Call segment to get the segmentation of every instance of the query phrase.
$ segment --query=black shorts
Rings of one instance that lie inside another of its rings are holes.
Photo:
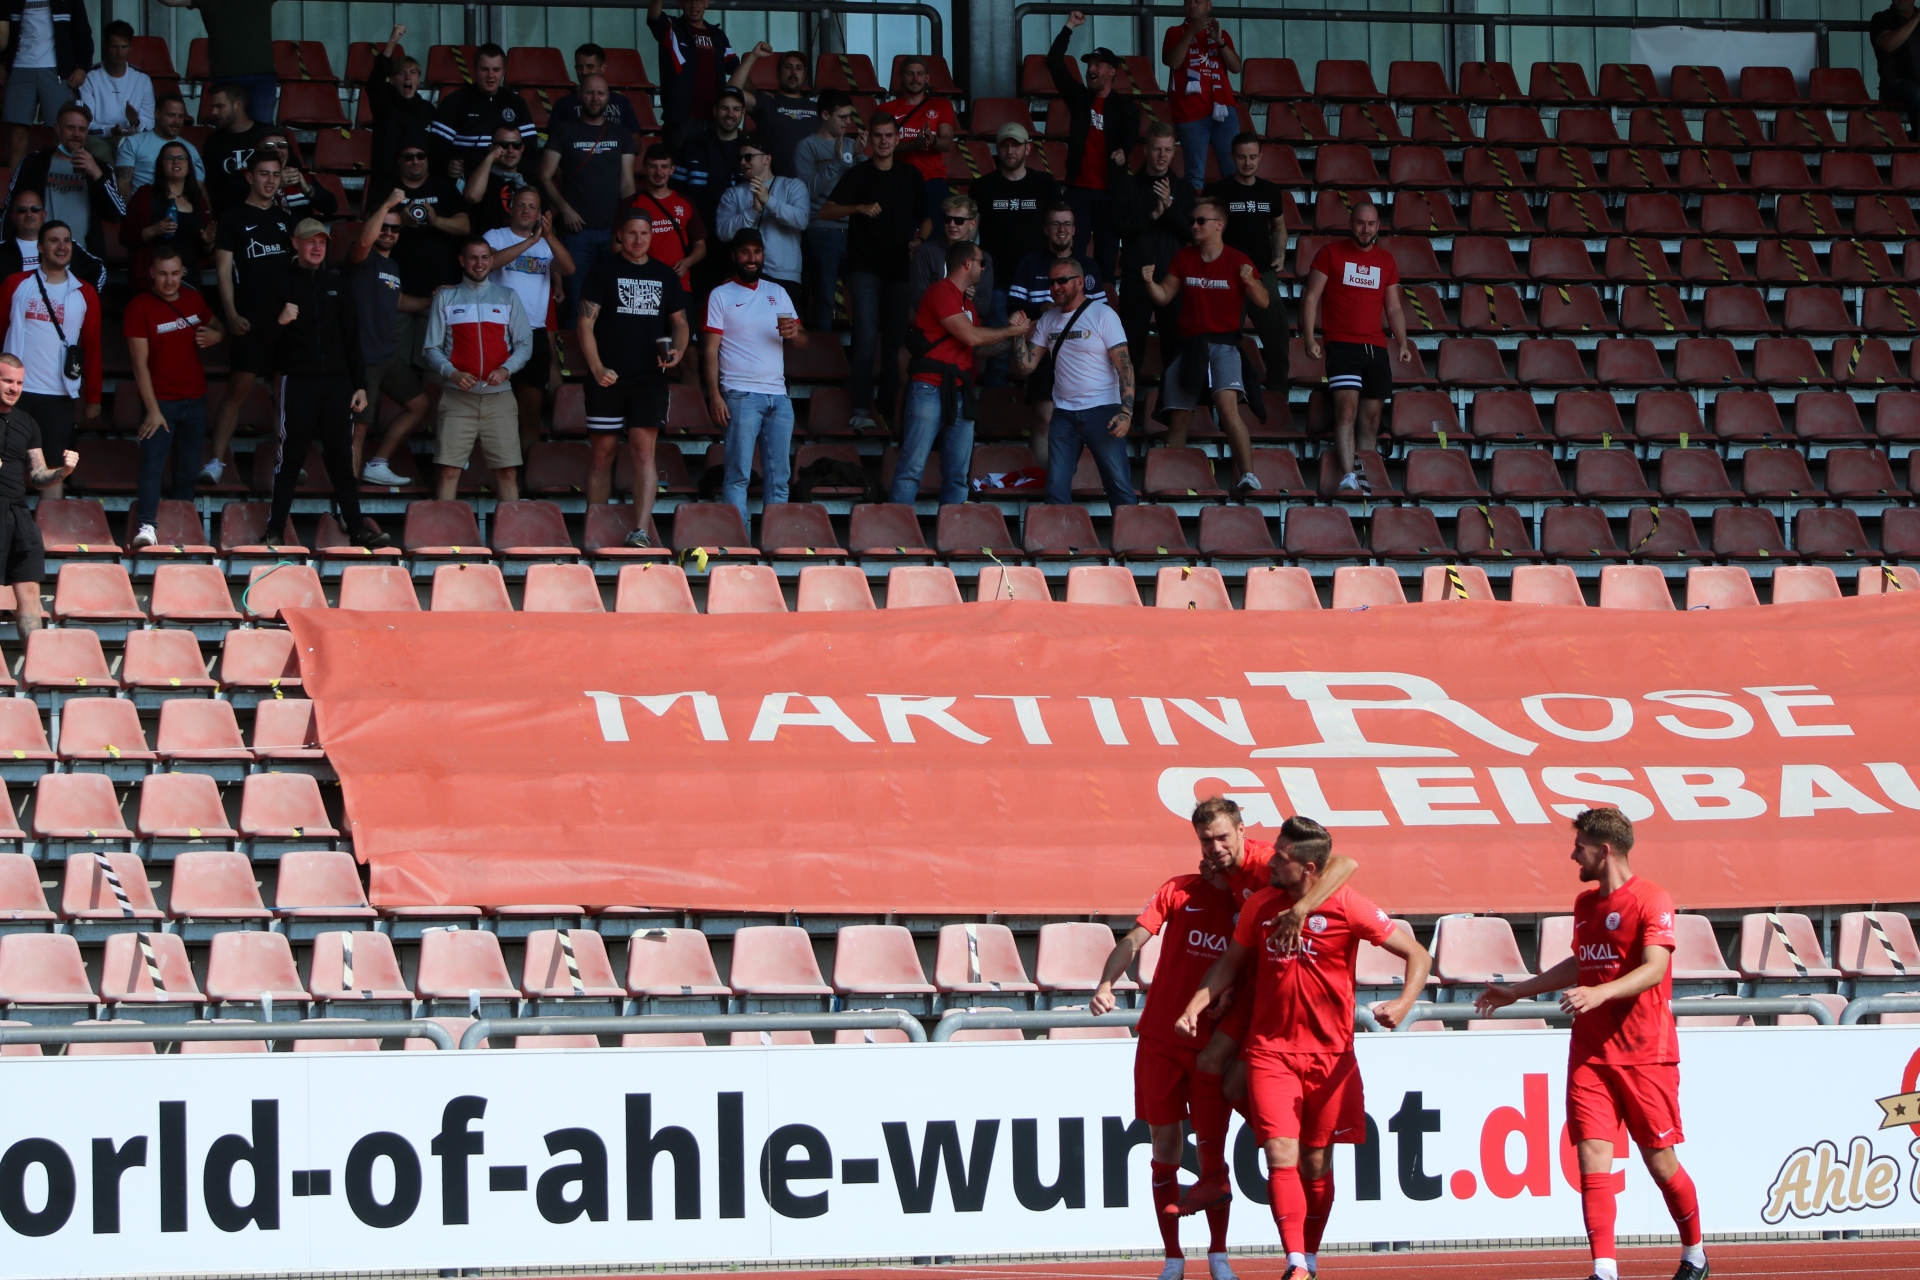
[[[526,364],[511,376],[510,383],[513,387],[531,387],[544,391],[551,375],[551,349],[548,331],[544,328],[534,328],[531,332],[532,345],[530,357]]]
[[[1325,347],[1325,368],[1328,387],[1332,390],[1357,390],[1362,399],[1383,401],[1391,398],[1393,377],[1387,346],[1381,345],[1335,342],[1326,342]]]
[[[44,545],[32,514],[23,502],[0,507],[0,586],[39,582],[45,578]]]
[[[251,323],[246,335],[229,335],[230,372],[246,373],[265,378],[273,374],[272,362],[281,327],[271,319],[263,320],[242,309],[241,315]]]
[[[666,424],[670,395],[669,383],[659,378],[638,379],[635,375],[623,375],[612,387],[603,387],[590,380],[584,388],[586,427],[589,432],[609,432],[635,428],[659,429]]]

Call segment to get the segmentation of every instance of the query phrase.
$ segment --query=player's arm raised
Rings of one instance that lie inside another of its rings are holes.
[[[1209,968],[1202,983],[1175,1024],[1177,1033],[1191,1038],[1197,1034],[1201,1015],[1232,987],[1251,949],[1236,941],[1229,943],[1226,953]]]
[[[1609,1001],[1632,998],[1658,985],[1669,968],[1671,951],[1665,946],[1647,945],[1642,947],[1643,963],[1611,982],[1588,986],[1573,986],[1562,997],[1560,1003],[1563,1012],[1575,1015],[1586,1013]]]
[[[1089,1004],[1090,1012],[1096,1016],[1103,1015],[1116,1007],[1113,984],[1123,976],[1137,954],[1153,935],[1144,927],[1136,925],[1116,943],[1107,960],[1099,982]]]
[[[1394,1000],[1373,1005],[1371,1010],[1376,1020],[1390,1031],[1403,1023],[1422,993],[1431,970],[1431,954],[1413,936],[1395,929],[1379,944],[1384,950],[1403,959],[1407,963],[1402,993]]]
[[[1344,855],[1331,854],[1311,890],[1291,908],[1276,917],[1269,936],[1284,950],[1296,942],[1305,923],[1311,914],[1325,903],[1351,876],[1358,867],[1357,861]]]
[[[1488,984],[1476,1000],[1477,1009],[1489,1017],[1494,1010],[1521,999],[1562,990],[1578,983],[1578,960],[1570,956],[1542,974],[1517,984]]]

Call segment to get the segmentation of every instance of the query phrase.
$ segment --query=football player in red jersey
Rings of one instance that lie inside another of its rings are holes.
[[[1426,950],[1408,934],[1397,932],[1386,912],[1345,886],[1310,911],[1297,938],[1281,941],[1274,926],[1318,889],[1332,853],[1332,838],[1314,823],[1316,834],[1290,840],[1285,828],[1270,865],[1270,887],[1245,903],[1226,954],[1214,963],[1174,1027],[1180,1033],[1196,1032],[1211,1005],[1233,985],[1242,965],[1252,961],[1252,1013],[1243,1046],[1252,1119],[1268,1160],[1270,1204],[1288,1256],[1281,1280],[1305,1280],[1317,1270],[1317,1250],[1334,1200],[1331,1145],[1365,1141],[1366,1122],[1362,1084],[1352,1045],[1356,964],[1361,941],[1370,941],[1407,961],[1403,991],[1397,999],[1372,1006],[1375,1019],[1389,1029],[1404,1021],[1424,986],[1432,963]]]
[[[1153,982],[1138,1028],[1135,1071],[1136,1117],[1147,1121],[1151,1133],[1153,1206],[1166,1253],[1161,1280],[1177,1280],[1184,1272],[1184,1256],[1178,1237],[1180,1215],[1205,1210],[1208,1215],[1210,1280],[1233,1280],[1225,1246],[1231,1196],[1225,1141],[1231,1110],[1219,1065],[1208,1068],[1208,1060],[1237,1062],[1235,1036],[1244,1034],[1246,999],[1225,1011],[1229,1029],[1216,1035],[1215,1018],[1204,1017],[1184,1035],[1173,1028],[1203,976],[1228,946],[1242,905],[1264,885],[1274,846],[1245,836],[1238,804],[1216,796],[1200,802],[1192,817],[1201,852],[1199,871],[1175,876],[1161,887],[1111,953],[1089,1008],[1098,1016],[1116,1006],[1112,988],[1146,942],[1167,928]],[[1357,864],[1344,856],[1328,867],[1321,884],[1284,923],[1296,934],[1302,922],[1348,878]],[[1182,1201],[1177,1176],[1182,1142],[1181,1121],[1191,1122],[1198,1148],[1201,1178]],[[1321,830],[1308,820],[1291,819],[1282,828],[1283,840],[1304,826]],[[1218,1053],[1209,1038],[1226,1043]]]
[[[1575,901],[1574,955],[1525,983],[1487,986],[1476,1002],[1484,1013],[1532,996],[1564,990],[1560,1005],[1573,1019],[1567,1090],[1568,1129],[1578,1148],[1584,1216],[1597,1280],[1618,1280],[1614,1235],[1616,1207],[1613,1185],[1614,1139],[1623,1123],[1665,1199],[1681,1236],[1682,1260],[1674,1280],[1706,1280],[1709,1270],[1704,1251],[1696,1190],[1673,1148],[1684,1139],[1680,1114],[1677,1028],[1671,1010],[1671,954],[1675,944],[1674,905],[1666,890],[1633,874],[1628,862],[1634,839],[1632,824],[1618,809],[1608,807],[1587,809],[1572,820],[1575,834],[1572,856],[1581,881],[1595,884]]]

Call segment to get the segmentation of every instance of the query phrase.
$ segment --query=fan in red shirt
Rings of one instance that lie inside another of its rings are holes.
[[[1377,446],[1381,410],[1392,391],[1393,373],[1384,343],[1383,324],[1391,329],[1400,362],[1409,364],[1413,358],[1399,296],[1397,267],[1391,254],[1378,244],[1379,214],[1373,203],[1362,200],[1351,207],[1351,240],[1330,242],[1313,258],[1300,308],[1300,328],[1310,358],[1321,359],[1324,350],[1315,323],[1324,331],[1327,382],[1333,398],[1335,451],[1343,474],[1338,488],[1370,495],[1370,485],[1357,457],[1362,441],[1370,451]]]
[[[1242,129],[1233,88],[1226,76],[1242,72],[1244,63],[1229,34],[1220,27],[1212,12],[1212,0],[1185,0],[1185,22],[1169,29],[1163,38],[1162,62],[1170,69],[1168,91],[1173,123],[1181,143],[1186,177],[1196,191],[1203,189],[1209,148],[1216,158],[1221,175],[1232,173],[1231,140]]]
[[[918,170],[924,179],[929,218],[941,218],[943,203],[949,195],[946,154],[955,150],[958,121],[950,100],[928,94],[930,75],[926,62],[912,57],[900,64],[900,95],[882,105],[897,121],[899,137],[898,155]]]
[[[1616,1136],[1623,1124],[1664,1196],[1684,1246],[1675,1280],[1704,1280],[1708,1273],[1695,1187],[1673,1149],[1684,1140],[1679,1107],[1679,1043],[1670,1004],[1672,994],[1671,955],[1676,943],[1673,900],[1664,889],[1633,874],[1628,862],[1634,839],[1632,824],[1616,807],[1586,809],[1572,820],[1575,836],[1572,857],[1582,881],[1596,884],[1575,900],[1574,955],[1526,983],[1488,986],[1476,1001],[1483,1014],[1531,996],[1565,990],[1559,1005],[1573,1017],[1567,1092],[1568,1128],[1578,1148],[1584,1216],[1597,1280],[1618,1280],[1614,1235],[1616,1207],[1612,1173]]]
[[[649,257],[679,274],[684,288],[691,268],[707,256],[707,230],[695,205],[669,186],[675,165],[673,152],[663,144],[656,143],[648,148],[643,161],[640,188],[628,206],[648,214],[654,228]]]
[[[1334,1200],[1331,1145],[1364,1142],[1366,1127],[1363,1087],[1352,1046],[1356,965],[1361,941],[1370,941],[1407,961],[1401,996],[1372,1007],[1379,1024],[1392,1029],[1406,1019],[1426,981],[1431,957],[1410,935],[1395,932],[1388,914],[1350,888],[1342,887],[1311,912],[1296,939],[1276,938],[1275,924],[1299,908],[1320,885],[1332,852],[1332,838],[1316,823],[1291,819],[1301,838],[1290,838],[1285,827],[1269,867],[1270,887],[1245,902],[1228,950],[1211,968],[1174,1027],[1183,1034],[1198,1029],[1211,1006],[1240,980],[1242,967],[1252,963],[1252,1020],[1243,1046],[1253,1124],[1264,1147],[1269,1173],[1270,1205],[1288,1256],[1280,1280],[1307,1280],[1317,1268],[1317,1250]]]
[[[1225,1252],[1231,1194],[1225,1145],[1231,1109],[1228,1096],[1240,1082],[1223,1080],[1223,1067],[1237,1061],[1237,1040],[1245,1034],[1251,999],[1232,1001],[1218,1019],[1204,1016],[1188,1033],[1174,1028],[1201,980],[1227,948],[1242,904],[1265,886],[1274,846],[1245,837],[1240,807],[1230,799],[1215,797],[1200,801],[1191,817],[1201,852],[1198,872],[1175,876],[1160,888],[1110,955],[1089,1007],[1098,1016],[1116,1007],[1112,988],[1148,941],[1166,929],[1153,981],[1138,1027],[1135,1072],[1135,1117],[1147,1121],[1151,1134],[1153,1204],[1167,1259],[1161,1280],[1178,1280],[1185,1258],[1178,1239],[1179,1217],[1205,1209],[1211,1237],[1208,1256],[1211,1280],[1234,1280]],[[1328,867],[1320,885],[1302,899],[1283,927],[1294,937],[1310,913],[1340,888],[1358,864],[1344,856]],[[1201,1178],[1182,1198],[1177,1180],[1183,1121],[1190,1121],[1198,1146]],[[1320,828],[1297,817],[1282,827],[1282,834]]]
[[[1159,280],[1151,263],[1139,268],[1154,306],[1167,307],[1178,301],[1179,351],[1165,364],[1156,418],[1168,423],[1167,447],[1185,447],[1192,409],[1204,398],[1209,399],[1242,473],[1235,492],[1258,491],[1249,433],[1239,407],[1246,400],[1240,344],[1243,310],[1249,301],[1258,308],[1267,308],[1271,299],[1252,260],[1223,241],[1228,213],[1225,201],[1211,195],[1195,199],[1191,220],[1194,243],[1177,251]]]

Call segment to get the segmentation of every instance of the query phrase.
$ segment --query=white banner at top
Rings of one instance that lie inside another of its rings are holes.
[[[1749,66],[1783,66],[1792,70],[1801,93],[1805,92],[1817,55],[1816,35],[1811,32],[1762,33],[1721,31],[1681,26],[1634,29],[1631,33],[1629,61],[1650,65],[1660,92],[1670,92],[1672,69],[1676,66],[1717,66],[1724,71],[1730,91],[1738,95],[1740,69]]]
[[[303,1272],[1158,1250],[1149,1201],[1146,1128],[1132,1121],[1132,1044],[1120,1040],[919,1045],[4,1059],[0,1074],[0,1278],[183,1272]],[[1920,1228],[1920,1026],[1683,1031],[1684,1160],[1699,1188],[1706,1232]],[[1565,1032],[1496,1031],[1360,1036],[1369,1143],[1340,1149],[1329,1242],[1577,1237],[1582,1231],[1577,1175],[1564,1131]],[[1277,1244],[1254,1143],[1236,1125],[1232,1242],[1241,1247]],[[1672,1223],[1638,1158],[1621,1160],[1620,1233],[1669,1234]],[[1205,1250],[1205,1221],[1184,1228],[1192,1252]]]

